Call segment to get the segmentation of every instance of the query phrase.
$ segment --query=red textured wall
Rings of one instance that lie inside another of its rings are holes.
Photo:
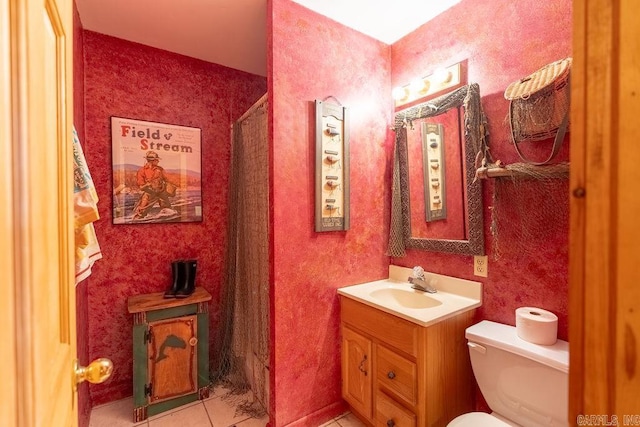
[[[109,357],[116,365],[112,378],[104,384],[89,387],[95,405],[132,395],[132,320],[127,311],[128,296],[165,290],[171,283],[170,262],[175,259],[194,258],[198,260],[196,284],[208,290],[214,296],[210,306],[212,343],[217,329],[219,292],[222,283],[227,214],[227,192],[230,152],[230,125],[266,92],[266,78],[91,32],[84,31],[85,65],[85,155],[100,198],[98,206],[101,218],[96,224],[96,231],[104,258],[96,263],[88,284],[89,330],[89,358]],[[203,218],[202,223],[129,225],[111,225],[112,187],[110,120],[111,115],[202,128],[202,184]]]
[[[295,425],[316,426],[345,410],[340,394],[340,357],[339,308],[336,288],[378,279],[388,276],[387,238],[390,195],[389,188],[392,147],[389,127],[391,119],[389,47],[287,0],[273,0],[270,4],[271,36],[269,58],[269,90],[272,97],[272,184],[273,215],[272,364],[271,413],[273,426]],[[314,233],[315,119],[313,101],[333,96],[350,110],[350,185],[351,229],[343,232]]]
[[[509,139],[505,120],[508,104],[502,93],[511,82],[527,75],[548,63],[571,55],[572,5],[570,0],[539,1],[535,0],[464,0],[457,5],[393,45],[391,50],[393,87],[402,85],[437,68],[468,59],[468,81],[479,83],[483,107],[489,123],[490,144],[493,157],[507,164],[520,161]],[[492,198],[497,184],[489,179],[484,185],[483,194],[486,248],[489,257],[488,278],[473,276],[473,258],[469,256],[450,255],[410,250],[406,258],[392,258],[392,263],[409,267],[421,264],[426,270],[484,282],[483,305],[477,317],[515,325],[514,309],[521,306],[539,306],[559,315],[559,338],[567,339],[568,323],[568,183],[565,179],[547,187],[535,181],[509,191],[515,198],[510,206],[500,206],[501,210],[492,209]],[[540,142],[535,153],[541,159],[551,150],[551,141]],[[492,236],[490,224],[494,214],[501,224],[497,240]],[[559,159],[568,160],[568,136]],[[531,230],[531,237],[522,239],[520,228]],[[523,239],[527,252],[519,249]],[[548,200],[561,200],[550,207]],[[540,215],[541,205],[548,210]]]

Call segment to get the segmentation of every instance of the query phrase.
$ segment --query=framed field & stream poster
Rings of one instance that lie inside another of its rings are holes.
[[[113,191],[113,224],[122,224],[194,222],[202,221],[201,154],[201,129],[190,127],[144,121],[111,116]]]

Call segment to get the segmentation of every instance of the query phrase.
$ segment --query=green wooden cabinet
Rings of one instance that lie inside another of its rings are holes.
[[[134,422],[142,421],[148,417],[209,396],[209,332],[208,303],[212,296],[204,288],[197,287],[193,294],[183,299],[164,299],[163,292],[130,297],[128,301],[128,311],[134,315],[133,338],[133,378]]]

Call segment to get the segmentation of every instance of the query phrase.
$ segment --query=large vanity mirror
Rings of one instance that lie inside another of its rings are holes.
[[[460,88],[448,94],[397,113],[395,117],[396,141],[399,156],[400,188],[402,211],[402,226],[405,247],[442,252],[477,255],[484,255],[483,213],[481,180],[475,180],[475,156],[484,149],[484,123],[480,100],[479,88],[476,83]]]

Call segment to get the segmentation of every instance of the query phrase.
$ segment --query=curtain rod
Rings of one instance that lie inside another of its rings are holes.
[[[268,98],[268,93],[265,93],[262,97],[251,106],[236,122],[240,122],[244,120],[260,107],[267,102]]]

